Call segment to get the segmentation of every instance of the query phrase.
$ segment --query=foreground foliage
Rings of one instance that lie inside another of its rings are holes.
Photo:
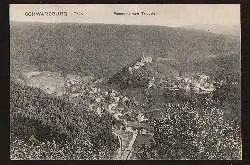
[[[154,128],[154,141],[149,145],[141,146],[136,156],[139,159],[162,159],[173,160],[177,159],[192,160],[208,159],[213,160],[236,160],[241,159],[240,115],[240,96],[239,85],[232,85],[230,81],[217,87],[216,91],[211,94],[200,95],[193,93],[185,94],[185,91],[174,92],[168,91],[170,90],[164,91],[168,94],[165,99],[165,103],[161,108],[159,117],[152,116],[149,121],[150,125]]]
[[[86,104],[82,103],[77,104],[69,102],[65,99],[53,97],[45,93],[38,89],[22,86],[11,81],[10,120],[10,131],[14,139],[18,138],[21,140],[13,140],[11,144],[12,152],[17,159],[29,158],[29,154],[33,155],[34,150],[39,153],[40,156],[30,158],[38,159],[42,158],[57,159],[110,159],[118,144],[117,139],[112,134],[112,120],[114,120],[108,113],[104,113],[101,117],[91,112],[86,111]],[[30,149],[28,149],[26,143],[28,144],[29,140],[32,136],[39,141],[37,146],[32,145]],[[50,145],[53,141],[53,153],[62,152],[59,157],[48,154],[50,153],[46,148],[51,149]],[[27,151],[24,155],[19,157],[15,152],[22,152]],[[48,153],[44,157],[42,153]],[[67,157],[62,153],[67,153]],[[14,147],[19,145],[22,147]],[[41,150],[36,150],[40,147]],[[15,149],[19,150],[14,152]]]

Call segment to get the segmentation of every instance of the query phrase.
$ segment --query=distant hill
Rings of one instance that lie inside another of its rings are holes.
[[[195,30],[188,30],[181,28],[174,28],[159,26],[118,25],[100,24],[87,24],[65,23],[61,24],[43,23],[30,23],[10,22],[10,47],[11,69],[17,71],[21,71],[25,65],[31,66],[39,70],[44,71],[61,72],[67,74],[90,74],[100,78],[105,77],[110,77],[127,65],[133,62],[143,56],[151,56],[153,59],[158,58],[157,65],[163,73],[170,70],[175,70],[184,72],[205,71],[210,72],[221,67],[225,70],[240,70],[240,40],[238,37],[221,35]],[[169,61],[165,59],[173,59]]]
[[[218,34],[231,35],[236,36],[240,36],[241,34],[241,27],[236,25],[231,26],[221,25],[214,25],[204,24],[202,25],[195,25],[183,26],[184,28],[191,29],[201,30],[214,33]]]

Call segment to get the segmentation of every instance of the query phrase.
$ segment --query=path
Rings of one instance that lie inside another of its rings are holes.
[[[130,157],[133,149],[133,145],[135,141],[138,134],[138,130],[137,130],[133,132],[133,136],[129,144],[129,145],[125,150],[122,155],[121,159],[124,160],[128,160]]]
[[[131,154],[133,151],[133,146],[136,139],[139,131],[138,130],[134,131],[121,131],[115,130],[114,129],[113,134],[118,137],[119,143],[119,149],[117,151],[116,155],[114,159],[117,160],[126,160],[130,158]],[[129,135],[130,134],[132,135]]]

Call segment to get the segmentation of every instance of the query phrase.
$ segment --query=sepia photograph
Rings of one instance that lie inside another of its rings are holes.
[[[241,113],[241,37],[240,4],[234,4],[55,4],[10,4],[10,121],[10,160],[17,160],[242,160]]]

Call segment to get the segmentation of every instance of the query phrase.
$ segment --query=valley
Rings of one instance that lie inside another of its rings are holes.
[[[64,24],[60,25],[50,24],[30,24],[13,23],[12,27],[11,47],[10,116],[12,159],[24,159],[28,153],[20,153],[18,146],[24,149],[27,145],[33,147],[29,152],[38,152],[37,156],[32,159],[116,159],[159,159],[163,160],[184,159],[241,159],[240,116],[240,43],[237,37],[213,34],[206,32],[165,27],[91,24]],[[50,151],[52,141],[55,151]],[[58,156],[50,157],[48,153]],[[19,42],[25,43],[18,46]]]

